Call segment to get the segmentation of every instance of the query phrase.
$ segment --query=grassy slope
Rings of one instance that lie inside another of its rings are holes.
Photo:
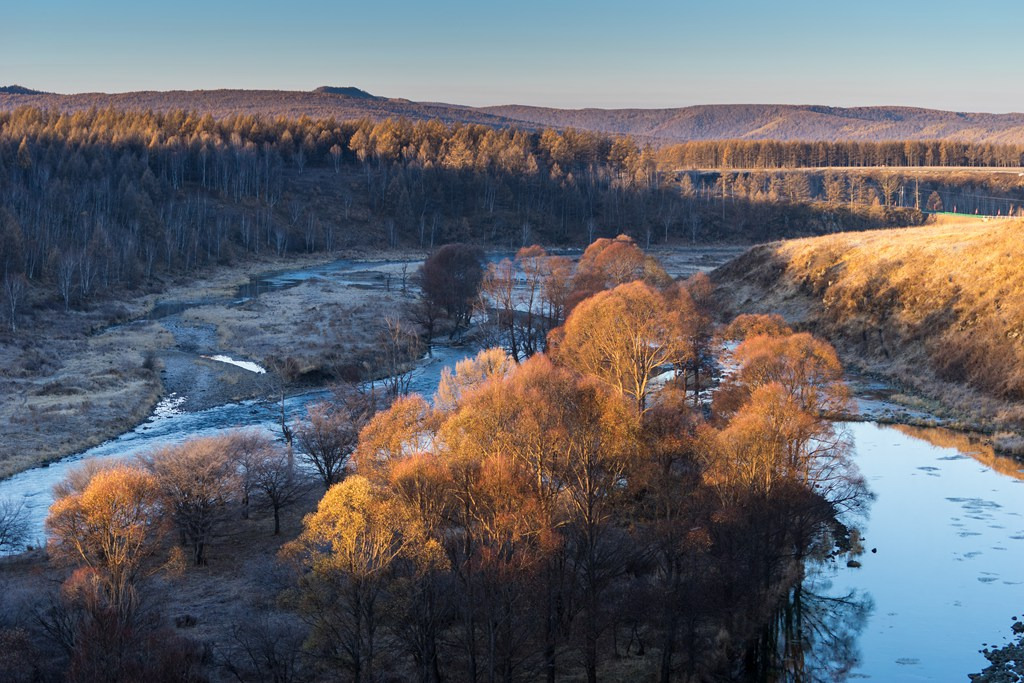
[[[868,370],[887,375],[940,402],[949,413],[987,429],[1020,431],[1024,426],[1024,272],[1019,248],[1024,240],[1024,224],[1018,221],[944,222],[917,228],[853,233],[773,243],[756,247],[713,274],[736,312],[777,312],[832,339],[848,357]]]

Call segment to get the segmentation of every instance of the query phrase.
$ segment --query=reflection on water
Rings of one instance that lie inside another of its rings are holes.
[[[919,440],[924,441],[938,448],[955,449],[958,453],[947,456],[953,458],[968,456],[1001,474],[1017,479],[1024,480],[1024,463],[1014,458],[996,454],[993,448],[983,437],[973,434],[937,428],[926,428],[903,425],[891,425],[891,428]]]
[[[1008,619],[1024,605],[1024,578],[1019,567],[1024,544],[1024,500],[1019,463],[994,455],[989,448],[967,436],[943,430],[880,426],[868,423],[848,424],[856,448],[856,462],[876,497],[864,526],[862,567],[849,569],[842,564],[822,568],[822,577],[833,582],[829,589],[820,584],[813,592],[834,599],[859,592],[875,604],[859,638],[859,657],[849,672],[848,679],[867,677],[882,681],[919,680],[966,680],[968,673],[982,669],[986,661],[978,651],[983,643],[996,644],[1006,639]]]
[[[833,595],[831,582],[826,578],[813,576],[799,579],[791,588],[768,625],[759,647],[755,650],[749,671],[754,679],[766,683],[836,681],[845,679],[860,660],[858,638],[873,608],[871,598],[858,591]]]
[[[1019,486],[1024,478],[1020,461],[996,455],[991,447],[976,436],[939,429],[854,423],[847,426],[854,441],[857,463],[875,497],[860,540],[865,552],[856,558],[860,567],[847,567],[845,561],[807,562],[806,573],[791,589],[748,656],[747,669],[751,679],[768,683],[795,681],[836,681],[866,678],[884,681],[911,680],[962,680],[985,665],[980,646],[1004,644],[1010,635],[1005,625],[1024,603],[1024,580],[1019,567],[1024,542],[1024,491]]]

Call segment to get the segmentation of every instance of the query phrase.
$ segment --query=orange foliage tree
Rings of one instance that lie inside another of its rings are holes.
[[[304,532],[283,549],[284,555],[310,571],[302,573],[298,588],[292,598],[300,609],[311,617],[313,627],[308,643],[310,647],[340,662],[349,669],[355,681],[373,681],[379,612],[378,600],[390,569],[397,560],[404,557],[426,565],[443,562],[443,556],[436,541],[426,538],[409,510],[392,498],[380,495],[368,480],[359,476],[353,476],[330,488],[315,511],[304,520]]]
[[[671,283],[671,279],[654,257],[646,255],[635,243],[632,238],[626,235],[620,235],[614,239],[600,238],[588,246],[578,262],[567,307],[571,310],[578,303],[600,291],[637,280],[643,280],[654,286],[664,287]]]
[[[741,314],[732,320],[722,333],[722,337],[727,340],[742,341],[748,338],[761,335],[774,336],[784,336],[792,334],[793,330],[789,327],[782,316],[777,314]]]
[[[742,641],[762,622],[765,607],[794,576],[794,565],[835,528],[835,510],[855,505],[862,484],[849,464],[844,440],[821,415],[844,401],[841,371],[833,350],[808,335],[753,336],[734,352],[739,368],[715,404],[716,421],[709,425],[676,382],[654,391],[649,380],[659,368],[679,365],[694,346],[693,318],[705,315],[710,291],[700,279],[667,295],[642,282],[625,283],[579,304],[556,339],[557,364],[540,352],[517,364],[501,349],[484,350],[443,377],[432,405],[415,394],[397,401],[365,425],[354,455],[357,475],[332,488],[290,553],[305,570],[298,592],[314,624],[313,646],[346,662],[358,678],[370,675],[377,623],[411,655],[419,681],[434,683],[444,671],[470,680],[567,675],[567,652],[575,651],[588,682],[600,676],[602,640],[629,627],[657,639],[661,650],[660,681],[680,675],[680,660],[696,676],[703,653],[699,634],[724,628]]]
[[[631,282],[597,294],[578,305],[566,322],[555,353],[558,360],[580,372],[597,378],[621,394],[632,398],[641,413],[645,408],[651,379],[658,370],[682,363],[688,353],[685,322],[679,311],[671,309],[662,294],[643,282]]]
[[[120,465],[95,472],[83,489],[58,498],[51,507],[45,526],[52,535],[49,549],[57,557],[83,566],[88,577],[79,575],[91,588],[94,602],[111,610],[123,625],[127,623],[138,602],[136,585],[146,561],[158,548],[161,537],[163,509],[156,481],[152,475],[136,467]]]
[[[848,408],[849,393],[842,376],[842,367],[834,348],[829,344],[806,333],[777,336],[760,335],[749,338],[734,351],[734,358],[741,365],[736,380],[749,391],[774,381],[780,384],[797,402],[801,410],[817,414],[841,413]]]

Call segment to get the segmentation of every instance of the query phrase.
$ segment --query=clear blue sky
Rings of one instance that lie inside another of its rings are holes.
[[[842,106],[896,104],[968,111],[1024,111],[1020,82],[1024,43],[1020,36],[1024,7],[1012,0],[977,0],[970,2],[863,0],[840,3],[823,0],[786,2],[691,0],[629,2],[534,0],[501,3],[457,0],[294,0],[290,2],[198,0],[5,0],[0,17],[0,85],[13,83],[58,92],[233,88],[311,89],[320,85],[355,85],[378,95],[479,105],[515,103],[570,107],[667,107],[714,103],[810,103]]]

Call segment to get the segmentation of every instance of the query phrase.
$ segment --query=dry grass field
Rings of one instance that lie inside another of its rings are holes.
[[[0,478],[96,445],[144,421],[163,392],[189,393],[186,409],[196,410],[273,391],[277,379],[201,358],[201,353],[224,352],[263,364],[289,357],[297,373],[319,374],[324,363],[356,363],[371,356],[384,313],[397,309],[402,297],[397,284],[391,292],[314,280],[294,288],[266,294],[237,307],[218,303],[184,311],[175,321],[140,321],[157,301],[229,300],[238,286],[257,274],[314,265],[332,260],[323,256],[265,260],[216,269],[193,278],[160,283],[158,293],[138,294],[117,304],[107,303],[88,310],[65,313],[42,309],[25,316],[17,333],[0,334]],[[178,337],[182,330],[190,337],[209,328],[208,349],[196,349]],[[369,282],[384,275],[369,271],[364,277]]]
[[[948,415],[991,432],[1024,430],[1024,267],[1020,254],[1024,241],[1024,223],[1017,221],[941,221],[917,228],[848,233],[757,246],[713,275],[724,298],[735,312],[780,312],[792,322],[825,335],[841,348],[846,358],[865,370],[890,377],[908,389],[940,401]],[[1017,443],[1005,435],[1001,444],[1007,448]]]

